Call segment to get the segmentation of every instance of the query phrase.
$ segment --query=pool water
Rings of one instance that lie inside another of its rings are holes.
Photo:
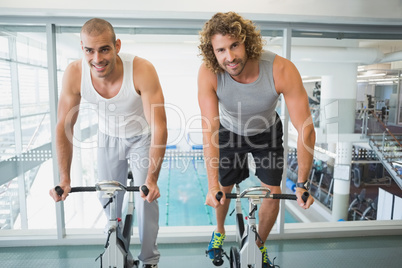
[[[174,156],[173,154],[165,157],[160,174],[158,182],[161,196],[159,199],[160,218],[159,222],[160,226],[195,226],[216,225],[215,210],[209,206],[205,205],[205,199],[208,189],[208,183],[205,164],[201,156],[194,155]],[[249,178],[241,183],[241,190],[251,186],[256,186],[260,185],[258,178],[251,173]],[[226,225],[235,225],[235,215],[229,216],[230,212],[234,209],[235,202],[231,202],[228,215],[225,222]],[[299,222],[289,212],[285,211],[285,223]],[[242,199],[243,215],[248,211],[248,199]]]

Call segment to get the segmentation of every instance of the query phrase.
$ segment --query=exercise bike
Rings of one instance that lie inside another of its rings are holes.
[[[130,182],[128,187],[116,181],[104,181],[96,183],[95,186],[85,187],[72,187],[70,192],[90,192],[99,191],[103,192],[103,198],[108,198],[109,200],[104,207],[105,208],[109,205],[110,215],[108,222],[109,228],[107,232],[107,237],[103,252],[94,260],[96,261],[100,258],[100,267],[115,268],[135,268],[139,267],[139,260],[134,260],[134,259],[129,249],[132,229],[134,206],[134,191],[139,191],[139,186],[133,186],[133,177],[129,175]],[[127,213],[122,229],[120,226],[121,219],[117,218],[117,214],[116,210],[117,206],[116,201],[116,195],[118,191],[125,191],[129,192]],[[56,186],[55,189],[56,193],[60,196],[63,194],[63,190],[60,186]],[[150,190],[144,185],[140,188],[146,196]]]
[[[238,242],[238,246],[232,246],[230,249],[230,257],[223,251],[219,259],[214,263],[217,267],[223,264],[222,256],[224,255],[229,259],[231,268],[259,268],[263,266],[262,254],[255,242],[258,238],[262,242],[258,234],[255,214],[257,210],[257,205],[261,204],[263,198],[298,200],[295,194],[271,194],[270,188],[264,187],[250,187],[241,192],[239,184],[236,184],[236,193],[226,193],[226,198],[231,199],[236,199],[235,211],[236,213],[236,242]],[[249,202],[249,214],[247,218],[247,225],[244,224],[241,203],[241,198],[248,198]],[[303,192],[302,199],[305,203],[309,196],[309,192]],[[218,201],[222,198],[223,193],[219,192],[216,197]]]

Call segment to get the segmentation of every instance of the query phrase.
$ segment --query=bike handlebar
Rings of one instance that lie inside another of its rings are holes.
[[[251,194],[240,195],[235,193],[226,193],[225,196],[229,199],[235,199],[239,197],[247,198],[252,196],[256,196],[262,198],[280,199],[297,200],[297,196],[293,194],[263,194],[259,195]],[[305,191],[302,196],[302,200],[306,203],[306,202],[310,195],[309,192]],[[223,196],[223,192],[219,191],[216,195],[216,198],[219,202]]]
[[[71,188],[70,193],[77,192],[93,192],[98,191],[96,187],[94,186],[80,186],[78,187],[73,187]],[[124,190],[129,191],[139,191],[140,187],[138,186],[123,186]],[[60,186],[56,186],[55,189],[56,193],[60,196],[64,193],[64,191]],[[145,195],[146,196],[148,195],[149,191],[148,187],[146,185],[142,185],[141,188],[142,191]]]

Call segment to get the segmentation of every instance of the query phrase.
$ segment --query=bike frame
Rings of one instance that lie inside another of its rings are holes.
[[[248,196],[249,204],[249,214],[247,218],[247,226],[248,227],[244,228],[244,224],[238,220],[235,222],[238,224],[237,228],[239,231],[239,236],[242,238],[238,241],[240,250],[239,254],[240,258],[240,267],[250,267],[247,265],[254,265],[254,267],[262,267],[262,256],[261,252],[255,242],[258,238],[257,226],[255,214],[257,206],[261,204],[261,199],[257,196]],[[236,200],[236,215],[243,215],[241,209],[241,198],[245,196],[246,192],[243,192]],[[253,188],[250,188],[247,190],[251,192],[257,190],[257,187]],[[243,234],[241,234],[241,228],[245,229],[244,230]],[[238,225],[242,224],[242,226]],[[252,235],[254,232],[254,236]]]
[[[134,259],[129,249],[132,231],[133,214],[135,209],[134,200],[134,191],[139,191],[139,186],[133,186],[133,178],[129,176],[130,182],[130,186],[125,186],[119,182],[115,181],[104,181],[96,183],[94,187],[72,187],[70,192],[89,192],[98,191],[103,192],[103,198],[108,198],[109,202],[103,207],[105,208],[109,206],[110,215],[108,220],[109,226],[107,239],[106,240],[105,249],[96,260],[100,259],[101,267],[114,268],[119,268],[123,267],[125,268],[138,267],[139,261]],[[121,230],[119,223],[122,220],[117,218],[117,211],[116,194],[120,191],[125,191],[129,192],[128,204],[126,218],[125,218],[123,230]],[[148,188],[144,185],[140,188],[146,196],[148,193]],[[57,185],[55,189],[60,196],[63,194],[63,190]]]
[[[128,208],[123,230],[130,229],[130,231],[126,237],[120,228],[119,221],[121,220],[117,218],[117,211],[116,195],[118,191],[125,191],[125,187],[118,182],[112,181],[106,181],[104,182],[100,182],[96,184],[96,190],[99,191],[104,192],[103,198],[109,198],[109,203],[108,203],[110,212],[108,236],[105,248],[105,252],[101,254],[100,259],[101,257],[102,267],[128,267],[129,262],[133,263],[133,258],[131,252],[129,251],[129,247],[131,236],[131,230],[134,208],[134,192],[130,190],[129,195]],[[132,187],[132,180],[130,183]]]
[[[271,194],[270,188],[264,187],[251,187],[246,189],[240,193],[240,188],[239,184],[236,184],[236,193],[232,193],[226,194],[226,198],[236,199],[235,209],[236,215],[236,240],[239,244],[238,247],[231,247],[230,254],[230,267],[233,268],[250,268],[248,267],[258,268],[262,267],[262,254],[255,242],[257,239],[261,239],[258,234],[255,212],[256,214],[258,207],[264,198],[297,200],[296,195],[290,194]],[[241,205],[241,198],[248,198],[249,204],[249,215],[248,213],[246,229],[244,223]],[[309,192],[305,192],[302,197],[303,201],[306,202],[309,196]]]

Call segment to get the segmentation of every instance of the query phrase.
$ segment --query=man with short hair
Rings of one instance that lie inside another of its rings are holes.
[[[54,189],[50,189],[50,194],[56,202],[66,199],[71,188],[70,172],[72,159],[73,146],[72,142],[73,128],[78,116],[78,108],[82,97],[89,102],[95,104],[98,110],[99,125],[98,138],[98,181],[116,180],[126,186],[129,163],[133,176],[135,185],[146,185],[150,191],[146,197],[143,193],[135,193],[135,205],[137,213],[141,251],[138,257],[142,262],[144,268],[153,268],[158,266],[160,256],[156,242],[159,226],[159,211],[157,199],[160,195],[157,182],[165,151],[167,138],[166,118],[164,106],[164,98],[157,73],[154,67],[149,61],[134,55],[120,53],[121,41],[117,39],[112,24],[102,19],[94,18],[84,24],[81,31],[81,45],[84,55],[83,59],[77,60],[68,65],[63,78],[62,89],[58,109],[58,120],[56,132],[56,144],[60,177],[59,185],[64,191],[63,196],[58,196]],[[117,193],[117,216],[121,218],[122,210],[123,193]],[[100,198],[103,205],[108,201],[104,198]]]

